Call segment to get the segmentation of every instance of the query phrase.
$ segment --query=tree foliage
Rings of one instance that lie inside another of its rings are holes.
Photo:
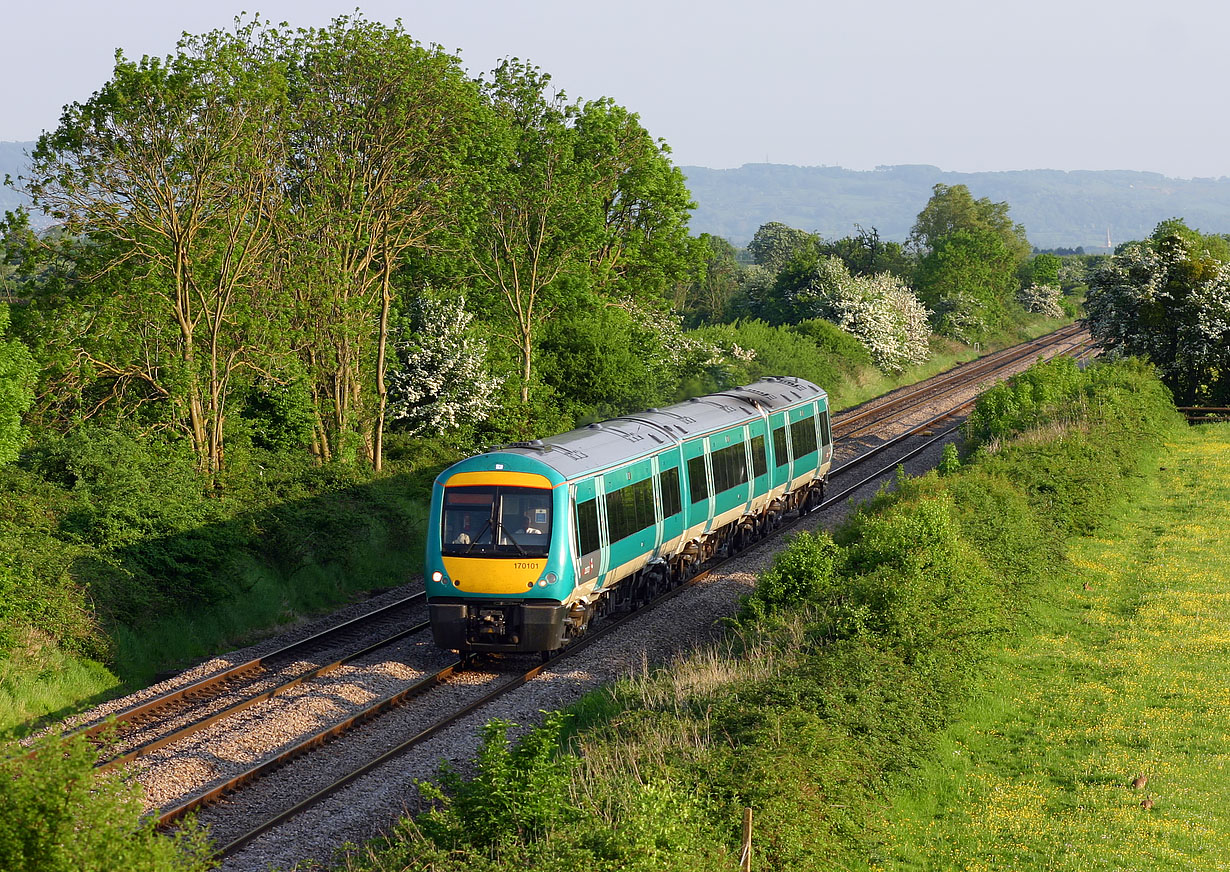
[[[425,248],[451,217],[449,210],[478,108],[478,91],[465,76],[457,58],[413,39],[401,28],[343,16],[325,28],[300,31],[284,47],[290,63],[290,98],[294,120],[286,185],[287,208],[281,223],[287,287],[294,301],[298,330],[295,345],[311,378],[319,416],[315,446],[325,460],[337,453],[348,436],[361,435],[367,456],[379,470],[388,394],[386,383],[389,329],[395,294],[394,276],[408,250]]]
[[[1157,366],[1164,380],[1184,405],[1205,402],[1219,404],[1230,401],[1230,247],[1224,237],[1203,235],[1176,219],[1160,223],[1147,241],[1127,245],[1092,274],[1086,302],[1087,323],[1093,336],[1110,351],[1146,357]]]
[[[517,349],[521,402],[527,405],[534,382],[535,346],[545,321],[552,316],[614,298],[631,297],[665,302],[676,283],[689,279],[702,264],[703,250],[687,239],[687,217],[692,205],[680,171],[670,164],[665,144],[651,138],[634,114],[606,99],[569,103],[565,94],[551,89],[550,77],[530,64],[514,59],[503,62],[482,86],[489,107],[487,136],[472,168],[472,209],[479,216],[464,242],[477,275],[477,290],[487,295],[493,309],[502,313],[502,334]]]
[[[449,431],[484,421],[497,406],[502,377],[490,373],[485,340],[472,329],[473,314],[466,309],[464,296],[437,298],[421,295],[392,327],[391,343],[395,361],[389,373],[389,419],[414,436]]]
[[[778,273],[792,260],[800,256],[815,256],[820,240],[813,234],[790,227],[780,222],[767,222],[760,227],[747,247],[756,265],[762,266],[774,273]]]
[[[796,312],[812,318],[823,318],[833,322],[860,341],[878,367],[888,372],[899,372],[907,366],[924,361],[929,353],[929,327],[926,309],[902,280],[888,273],[873,275],[851,275],[842,261],[835,257],[826,257],[817,264],[808,283],[794,293],[792,302]]]
[[[26,441],[27,434],[22,424],[22,416],[34,402],[34,387],[37,375],[36,363],[28,349],[17,339],[4,339],[10,321],[9,306],[0,302],[0,465],[12,462]]]
[[[122,785],[116,775],[97,776],[94,767],[98,755],[83,736],[63,742],[47,741],[27,760],[28,750],[14,743],[0,749],[0,867],[9,872],[110,872],[119,868],[136,872],[197,872],[212,868],[211,851],[203,830],[190,825],[173,838],[155,831],[155,817],[142,815],[142,803],[135,789]]]
[[[1026,237],[1024,226],[1011,220],[1008,214],[1009,208],[1008,202],[994,202],[985,197],[975,200],[966,185],[953,185],[935,184],[930,199],[918,216],[909,236],[910,243],[921,251],[934,250],[940,243],[959,232],[977,233],[984,231],[998,236],[1012,256],[1015,264],[1022,262],[1030,255],[1031,247]]]
[[[78,355],[101,377],[120,383],[135,380],[176,407],[175,423],[191,439],[203,469],[217,474],[223,463],[224,425],[240,373],[267,370],[270,349],[276,346],[264,315],[274,224],[281,200],[277,170],[285,161],[287,110],[284,65],[265,51],[269,37],[250,22],[231,33],[217,31],[201,36],[183,36],[174,55],[131,61],[118,52],[112,77],[90,100],[67,107],[56,130],[41,136],[33,152],[27,189],[36,205],[63,222],[71,233],[98,238],[96,272],[106,275],[130,266],[143,303],[115,310],[138,347],[134,355],[95,357],[83,346]]]
[[[987,230],[967,230],[961,229],[938,239],[920,261],[916,282],[919,297],[932,312],[935,332],[967,342],[978,341],[991,329],[1003,323],[1007,306],[1014,298],[1018,287],[1015,256],[1000,234]]]

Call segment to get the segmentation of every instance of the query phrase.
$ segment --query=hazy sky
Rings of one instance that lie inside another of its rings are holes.
[[[502,56],[529,58],[571,97],[609,96],[640,115],[647,130],[671,145],[676,163],[720,168],[760,162],[867,169],[882,164],[922,163],[957,171],[1048,168],[1150,170],[1181,177],[1230,175],[1230,116],[1223,97],[1230,79],[1230,5],[1223,0],[1151,2],[1136,0],[1041,0],[1007,3],[1000,0],[780,0],[681,2],[670,0],[467,0],[344,2],[269,0],[12,0],[0,16],[0,140],[30,140],[54,125],[64,104],[85,99],[109,77],[116,47],[131,57],[172,52],[179,33],[231,27],[235,15],[244,10],[296,26],[320,25],[357,7],[369,18],[391,23],[399,17],[414,38],[456,50],[473,75],[491,69]]]

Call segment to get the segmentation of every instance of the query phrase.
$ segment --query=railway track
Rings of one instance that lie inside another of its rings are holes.
[[[530,682],[545,671],[562,666],[595,643],[709,576],[734,555],[730,555],[641,609],[600,623],[595,629],[547,662],[509,674],[503,671],[490,682],[493,686],[423,726],[411,735],[358,764],[347,767],[336,779],[314,787],[240,830],[225,833],[220,841],[219,856],[233,856],[256,838],[331,797],[390,760],[420,746],[472,714]],[[320,750],[332,740],[372,722],[384,714],[455,680],[465,667],[459,659],[404,688],[383,697],[347,719],[322,727],[293,745],[234,776],[159,810],[159,824],[170,827],[178,819],[277,771],[301,755]],[[835,422],[835,427],[846,426],[853,432],[900,417],[949,393],[964,391],[990,377],[995,370],[1031,361],[1050,345],[1072,350],[1081,346],[1080,331],[1069,329],[1049,337],[1049,342],[1036,341],[967,365],[959,374],[947,374],[925,388],[901,391],[888,401],[875,404],[873,408],[861,408]],[[841,489],[811,511],[829,508],[868,485],[880,481],[905,460],[953,434],[955,424],[937,435],[931,431],[972,404],[972,397],[917,424],[832,471],[831,484]],[[899,450],[888,464],[857,477],[874,458],[917,437],[922,432],[930,437],[902,454]],[[797,520],[752,545],[752,549],[766,545],[794,527]],[[422,703],[429,708],[435,705],[429,698]]]
[[[269,654],[253,658],[136,705],[68,734],[84,736],[100,748],[99,769],[110,769],[187,738],[289,690],[428,629],[426,619],[406,628],[405,623],[415,612],[425,614],[425,595],[420,592],[281,648]],[[370,641],[374,632],[378,640]]]
[[[951,393],[963,390],[1008,368],[1024,362],[1032,363],[1039,353],[1060,348],[1065,350],[1081,346],[1089,339],[1087,330],[1077,324],[1071,324],[1053,333],[976,359],[923,382],[893,392],[885,397],[873,400],[835,416],[833,424],[835,441],[859,438],[864,434],[873,433],[886,422],[895,419],[912,410],[924,407]]]

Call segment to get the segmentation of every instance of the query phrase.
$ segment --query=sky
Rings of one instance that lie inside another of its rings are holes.
[[[1029,169],[1144,170],[1181,178],[1230,176],[1230,118],[1222,98],[1230,79],[1230,4],[1216,0],[1036,0],[1008,3],[1001,0],[710,0],[692,3],[673,0],[370,0],[209,0],[14,0],[0,16],[0,141],[28,141],[56,125],[62,106],[86,99],[110,76],[117,47],[130,58],[171,53],[179,35],[230,27],[243,11],[297,27],[318,26],[358,8],[368,19],[391,23],[398,18],[414,38],[455,51],[473,76],[491,70],[504,56],[529,59],[572,99],[608,96],[639,115],[648,132],[669,144],[676,164],[721,168],[763,163],[871,169],[879,165],[928,164],[959,172]]]

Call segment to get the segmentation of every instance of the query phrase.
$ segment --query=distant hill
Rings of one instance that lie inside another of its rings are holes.
[[[719,170],[689,166],[681,167],[698,207],[690,223],[694,233],[710,232],[743,247],[762,224],[774,220],[833,239],[852,234],[855,224],[878,229],[882,237],[903,242],[936,183],[967,185],[974,196],[1009,202],[1011,218],[1025,225],[1029,240],[1038,248],[1083,247],[1090,252],[1105,251],[1108,229],[1114,244],[1147,236],[1162,219],[1179,216],[1204,233],[1230,233],[1230,178],[1182,180],[1147,172],[1022,170],[1009,172],[955,173],[924,165],[889,166],[863,172],[834,167],[803,167],[769,164],[749,164],[737,169]],[[0,142],[0,178],[25,172],[25,152],[33,148],[33,142]],[[14,191],[0,185],[0,214],[26,202]]]
[[[1105,251],[1108,229],[1113,245],[1147,236],[1162,219],[1179,216],[1204,233],[1230,233],[1230,178],[1177,180],[1154,173],[1127,171],[1075,171],[1031,170],[1004,172],[958,173],[923,165],[888,166],[860,172],[836,167],[803,167],[768,164],[749,164],[737,169],[719,170],[696,167],[681,167],[698,206],[690,225],[694,233],[706,232],[723,237],[742,247],[762,224],[773,220],[832,239],[852,234],[855,224],[877,228],[883,238],[904,241],[936,183],[966,185],[975,197],[1009,202],[1011,218],[1025,226],[1029,240],[1038,248],[1084,247],[1087,252]]]

